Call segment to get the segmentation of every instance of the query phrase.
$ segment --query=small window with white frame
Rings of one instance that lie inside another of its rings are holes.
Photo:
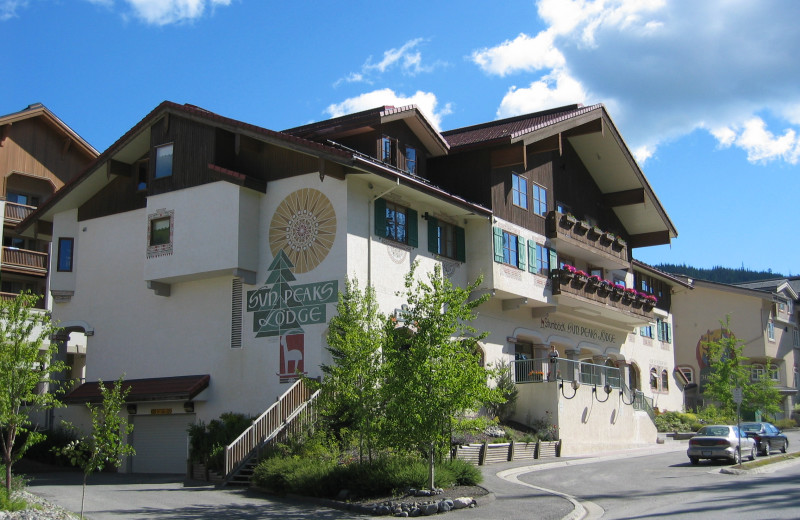
[[[693,383],[694,381],[694,371],[692,367],[684,366],[682,367],[678,367],[678,369],[683,375],[687,382],[688,383]]]
[[[167,177],[173,175],[173,143],[157,146],[155,149],[155,172],[154,177],[157,179]]]
[[[750,368],[750,377],[752,381],[756,381],[761,379],[766,373],[764,366],[759,364],[753,364]]]

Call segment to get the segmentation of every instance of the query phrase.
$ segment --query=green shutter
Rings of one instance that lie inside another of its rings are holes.
[[[375,233],[378,237],[386,237],[386,201],[381,198],[374,200]]]
[[[494,238],[494,258],[495,262],[503,262],[503,232],[501,228],[495,227],[493,228]]]
[[[465,249],[466,251],[465,236],[465,229],[460,227],[455,227],[456,243],[456,260],[462,262],[466,262],[466,256]]]
[[[548,249],[549,259],[549,269],[551,270],[558,269],[558,258],[557,253],[555,249]]]
[[[407,223],[408,241],[408,245],[414,247],[418,247],[418,215],[417,211],[409,208],[407,210]]]
[[[521,237],[517,237],[518,266],[519,269],[526,270],[526,243],[525,239]]]
[[[438,220],[434,217],[428,217],[428,223],[427,227],[428,233],[428,251],[435,254],[439,254],[438,247]]]
[[[661,320],[657,320],[657,338],[659,341],[663,341],[663,332],[662,334],[663,327],[663,323]]]
[[[664,341],[668,342],[666,343],[671,343],[671,326],[670,324],[665,322]]]
[[[533,273],[537,272],[537,260],[536,249],[538,244],[535,243],[535,241],[528,241],[528,268],[529,272]]]

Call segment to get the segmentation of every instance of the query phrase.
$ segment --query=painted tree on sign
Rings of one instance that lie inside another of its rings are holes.
[[[0,300],[0,446],[5,467],[6,492],[10,492],[12,469],[13,464],[18,461],[29,447],[43,438],[41,434],[31,430],[30,412],[44,410],[59,406],[57,382],[50,376],[65,371],[65,363],[54,359],[58,344],[45,342],[57,331],[48,314],[35,308],[39,296],[24,291],[12,300]],[[24,445],[15,447],[16,437],[24,432],[28,433]]]
[[[384,351],[384,375],[382,388],[387,416],[386,436],[396,446],[417,450],[427,455],[429,466],[428,486],[434,487],[435,460],[448,452],[451,431],[458,415],[465,411],[480,408],[479,403],[499,399],[487,383],[492,373],[480,364],[477,343],[489,334],[479,333],[470,323],[476,318],[475,309],[487,299],[488,295],[470,300],[470,294],[480,285],[480,278],[466,288],[455,286],[443,275],[440,264],[427,277],[427,281],[415,280],[416,262],[405,278],[405,291],[397,294],[405,297],[407,304],[400,312],[398,321],[388,320],[386,329],[387,339]]]
[[[321,366],[324,375],[321,402],[324,414],[335,426],[340,435],[349,429],[358,439],[360,457],[363,461],[365,449],[370,461],[380,435],[380,428],[383,416],[379,390],[381,373],[381,349],[384,339],[383,316],[377,312],[374,289],[368,286],[362,293],[355,279],[346,281],[345,291],[339,294],[336,316],[330,320],[327,337],[328,349],[334,363]]]

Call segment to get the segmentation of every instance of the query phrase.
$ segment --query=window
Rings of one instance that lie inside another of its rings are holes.
[[[71,272],[73,269],[73,260],[74,238],[68,237],[60,237],[58,241],[57,271],[62,272]]]
[[[796,347],[800,347],[800,329],[799,331],[796,327],[792,329],[793,331],[793,346]]]
[[[536,244],[536,265],[535,272],[543,275],[548,276],[550,269],[550,264],[551,250],[539,244]]]
[[[755,381],[761,379],[766,373],[765,369],[763,365],[751,365],[751,380]]]
[[[25,239],[20,237],[15,237],[7,236],[3,238],[3,246],[18,249],[26,249],[25,244]]]
[[[654,337],[652,324],[648,324],[650,325],[640,327],[640,335],[644,337],[651,338],[651,339]]]
[[[598,267],[589,266],[588,271],[589,269],[589,275],[592,276],[597,276],[601,279],[605,278],[604,277],[604,273],[602,268]]]
[[[780,377],[778,367],[774,366],[775,365],[770,365],[769,370],[769,374],[768,374],[770,379],[775,382],[779,382],[780,381]]]
[[[150,235],[149,246],[155,246],[167,244],[170,242],[171,232],[170,219],[168,216],[163,218],[153,219],[150,223]]]
[[[651,368],[650,373],[650,386],[651,390],[658,390],[658,373],[656,368]]]
[[[505,232],[503,232],[503,263],[519,267],[518,256],[519,258],[518,249],[518,236]]]
[[[571,207],[567,205],[562,202],[556,202],[556,209],[559,213],[564,214],[568,214],[572,213]]]
[[[39,197],[20,193],[18,192],[7,191],[6,196],[7,201],[23,205],[38,206],[39,202]]]
[[[658,340],[667,343],[671,343],[671,328],[670,323],[661,319],[657,319],[657,332]]]
[[[513,204],[524,209],[528,209],[527,198],[527,179],[512,172],[512,200]]]
[[[669,391],[669,376],[668,372],[665,368],[661,373],[661,390],[665,392]]]
[[[397,140],[386,136],[384,136],[381,141],[381,159],[382,161],[391,165],[397,165]]]
[[[533,184],[533,210],[535,214],[543,216],[547,214],[547,190],[543,187],[537,184]]]
[[[688,383],[692,383],[694,380],[693,373],[693,369],[690,367],[679,367],[680,372],[684,375],[685,378]]]
[[[169,144],[156,147],[155,170],[155,178],[161,178],[171,176],[173,172],[173,144]]]
[[[412,174],[417,174],[417,152],[415,148],[406,145],[405,151],[406,171]]]
[[[771,342],[775,340],[775,327],[773,322],[769,320],[768,325],[768,338]]]
[[[148,159],[144,159],[137,162],[137,191],[142,191],[146,190],[147,186],[148,164]]]
[[[148,215],[147,257],[150,258],[173,254],[174,216],[174,210],[159,209],[154,213]]]
[[[417,212],[410,208],[382,199],[375,200],[375,235],[409,245],[417,248],[418,242]]]
[[[428,250],[432,253],[445,257],[461,261],[465,261],[465,236],[464,229],[449,223],[440,221],[434,217],[428,216],[428,237],[429,245]]]

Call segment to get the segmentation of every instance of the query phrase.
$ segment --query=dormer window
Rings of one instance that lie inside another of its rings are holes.
[[[155,150],[156,154],[155,161],[155,179],[171,176],[173,172],[173,144],[169,144],[158,146]]]
[[[418,170],[417,169],[417,151],[414,147],[406,146],[405,151],[406,167],[406,171],[412,174],[416,174]]]
[[[385,135],[382,139],[382,145],[381,160],[385,163],[393,165],[397,165],[397,140],[389,137]]]

